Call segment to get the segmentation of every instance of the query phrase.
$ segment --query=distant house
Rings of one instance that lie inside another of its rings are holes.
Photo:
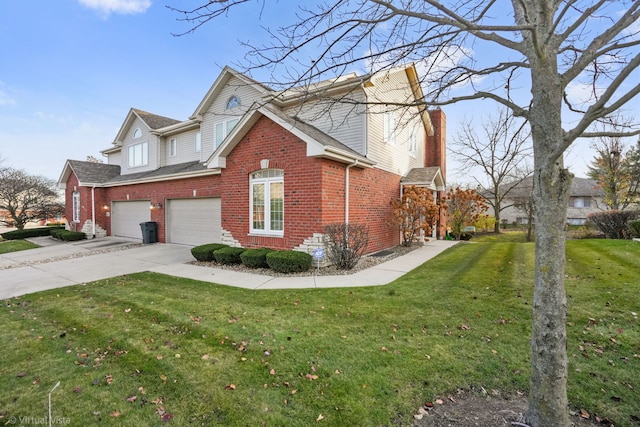
[[[574,225],[584,225],[589,214],[605,210],[604,197],[604,192],[596,180],[574,177],[572,183],[567,214],[567,224]],[[500,217],[502,222],[508,224],[516,224],[527,225],[529,217],[525,201],[531,196],[533,189],[533,178],[529,177],[521,182],[511,190],[503,202],[503,206],[509,206],[505,209],[501,211]],[[488,214],[492,215],[495,213],[490,211]]]
[[[129,111],[110,148],[103,151],[107,164],[70,160],[65,163],[58,185],[66,191],[68,227],[91,236],[110,235],[141,239],[140,223],[156,221],[158,241],[192,245],[215,242],[245,247],[265,247],[306,251],[321,246],[324,227],[329,223],[351,222],[366,223],[369,227],[369,253],[399,244],[399,231],[390,225],[390,200],[399,197],[402,181],[431,189],[440,198],[445,188],[445,115],[441,110],[428,111],[418,106],[398,108],[397,104],[420,105],[423,97],[415,67],[411,64],[382,73],[360,76],[355,73],[318,83],[310,87],[277,92],[228,67],[223,70],[188,120],[180,121],[133,109]],[[442,236],[446,225],[444,216],[438,225]]]

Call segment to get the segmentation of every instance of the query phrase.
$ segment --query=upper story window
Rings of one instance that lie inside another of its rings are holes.
[[[219,147],[222,142],[235,126],[239,121],[239,117],[231,119],[216,123],[214,126],[214,130],[215,148]]]
[[[201,137],[201,132],[199,131],[197,131],[195,135],[194,151],[196,152],[200,152],[202,148]]]
[[[388,144],[395,145],[396,139],[396,120],[394,112],[385,112],[383,118],[383,141]]]
[[[142,137],[142,132],[140,128],[136,128],[134,131],[133,136],[134,139],[138,139],[138,138]]]
[[[234,95],[229,98],[227,102],[226,107],[227,110],[235,108],[240,106],[241,104],[240,99],[236,96]]]
[[[587,197],[572,197],[569,202],[569,206],[573,208],[590,208],[591,206],[591,199]]]
[[[128,167],[134,167],[143,166],[148,164],[148,142],[144,142],[128,146]]]
[[[408,145],[409,153],[412,157],[416,157],[418,144],[419,139],[421,134],[420,129],[418,126],[414,126],[411,131],[409,138]]]
[[[264,169],[250,174],[250,229],[251,233],[282,236],[284,232],[284,171],[279,169]]]
[[[175,157],[177,154],[177,140],[174,138],[170,140],[170,149],[169,149],[171,158],[172,157]]]

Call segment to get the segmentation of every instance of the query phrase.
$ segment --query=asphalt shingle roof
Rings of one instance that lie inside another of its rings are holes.
[[[132,110],[146,123],[149,128],[153,130],[158,129],[180,123],[182,121],[174,119],[154,114],[142,110],[136,109]]]
[[[106,182],[120,175],[120,166],[93,162],[69,160],[68,163],[81,183],[93,183],[97,184]]]

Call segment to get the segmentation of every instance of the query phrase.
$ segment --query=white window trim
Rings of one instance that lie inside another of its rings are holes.
[[[73,217],[72,221],[75,222],[79,222],[80,220],[80,195],[78,191],[72,193],[72,217]]]
[[[148,165],[149,151],[148,153],[149,148],[148,141],[130,145],[129,144],[127,154],[128,156],[127,163],[130,168],[140,167]],[[137,158],[136,153],[136,148],[139,147],[140,151],[140,159]]]
[[[194,148],[194,152],[201,152],[202,148],[201,133],[200,131],[197,131],[195,134]]]
[[[173,138],[171,139],[170,140],[170,148],[169,146],[170,157],[176,157],[177,155],[177,139]]]
[[[239,117],[236,117],[222,121],[220,121],[214,124],[214,140],[215,148],[219,147],[227,136],[239,121]],[[221,137],[222,138],[218,139],[218,131],[219,127],[222,131]]]
[[[395,114],[392,110],[391,112],[385,112],[383,116],[383,141],[390,145],[396,145],[396,126],[397,126]]]
[[[409,137],[408,146],[410,157],[411,155],[414,159],[417,155],[417,151],[418,143],[420,132],[420,128],[416,126],[414,126],[411,131]]]
[[[250,191],[249,199],[250,201],[249,211],[250,209],[249,215],[250,235],[257,235],[277,237],[284,237],[284,203],[283,206],[283,230],[271,230],[271,206],[270,185],[273,183],[282,183],[284,189],[284,171],[276,169],[263,169],[266,170],[273,170],[281,172],[279,176],[271,177],[253,178],[251,173],[249,181]],[[254,200],[254,184],[264,184],[264,218],[263,220],[265,228],[263,229],[255,229],[253,216],[254,210],[253,202]]]

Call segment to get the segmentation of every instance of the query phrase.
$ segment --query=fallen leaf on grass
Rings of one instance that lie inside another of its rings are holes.
[[[200,358],[203,360],[208,360],[210,359],[210,355],[206,354],[205,354]]]
[[[275,375],[276,373],[275,369],[271,369],[270,371],[270,375]]]
[[[110,416],[113,417],[119,417],[121,415],[120,412],[116,411],[114,411],[110,413]]]
[[[237,388],[235,384],[230,384],[226,386],[225,385],[225,389],[232,390],[236,390],[236,388]]]
[[[316,380],[320,377],[318,375],[312,374],[314,375],[310,374],[306,374],[305,377],[306,378],[312,380]]]
[[[40,378],[35,378],[33,382],[32,380],[32,385],[36,385],[40,383]]]
[[[317,417],[316,421],[320,421],[324,419],[325,417],[321,414],[320,413],[318,417]]]
[[[27,375],[26,372],[19,372],[16,376],[19,378],[21,378]]]
[[[590,414],[586,411],[582,409],[580,411],[580,417],[585,419],[589,419],[590,418]]]
[[[133,403],[137,400],[137,396],[135,395],[128,397],[127,400],[128,402]]]

